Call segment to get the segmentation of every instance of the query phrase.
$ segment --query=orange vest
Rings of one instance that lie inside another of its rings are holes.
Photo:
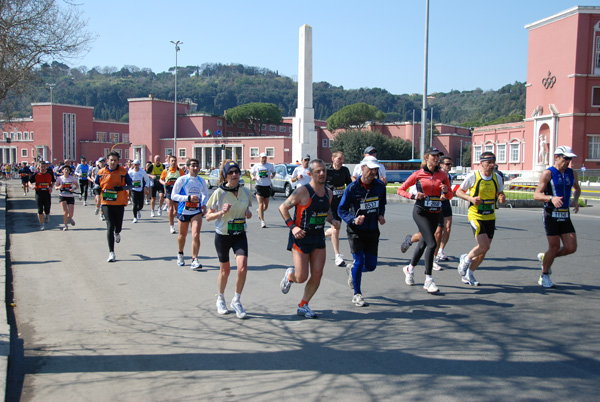
[[[48,170],[45,174],[39,173],[35,174],[35,187],[36,191],[44,191],[48,192],[51,187],[52,187],[53,179],[53,175]]]
[[[126,185],[125,177],[128,173],[124,167],[120,166],[117,169],[111,172],[107,167],[101,168],[98,172],[100,186],[102,190],[101,199],[101,205],[117,205],[126,206],[128,202],[128,196],[127,191],[115,191],[113,190],[115,186],[120,186],[122,187]]]

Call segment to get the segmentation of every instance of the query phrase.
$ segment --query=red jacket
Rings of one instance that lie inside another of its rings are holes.
[[[451,190],[451,186],[447,174],[436,167],[432,173],[425,165],[425,167],[413,173],[400,187],[397,191],[397,194],[410,199],[415,199],[415,195],[411,194],[407,191],[409,187],[416,185],[418,192],[422,192],[427,196],[427,200],[417,200],[416,205],[431,212],[439,212],[441,208],[436,207],[427,202],[429,200],[438,201],[442,193],[440,185],[445,184],[449,191],[444,195],[448,200],[452,198],[454,194]]]

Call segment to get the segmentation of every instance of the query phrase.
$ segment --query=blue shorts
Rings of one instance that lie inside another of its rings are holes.
[[[177,219],[181,222],[191,222],[196,216],[200,215],[200,220],[202,217],[202,212],[198,212],[197,214],[177,214]]]
[[[292,248],[304,254],[309,254],[316,249],[325,249],[325,238],[324,231],[322,230],[314,234],[307,233],[305,237],[301,239],[296,239],[293,235],[290,229],[287,250],[292,250]]]

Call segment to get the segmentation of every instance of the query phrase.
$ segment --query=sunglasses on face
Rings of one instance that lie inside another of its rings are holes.
[[[572,157],[567,157],[563,155],[560,156],[566,161],[571,161],[572,159]]]
[[[240,174],[240,171],[238,170],[230,170],[227,172],[227,176],[228,175],[236,173],[234,174]]]
[[[454,164],[450,163],[444,163],[445,166],[451,166]]]
[[[199,167],[199,164],[190,164],[189,167]]]

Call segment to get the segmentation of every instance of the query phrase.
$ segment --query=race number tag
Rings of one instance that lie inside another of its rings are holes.
[[[116,201],[117,199],[117,191],[113,190],[104,190],[102,196],[103,194],[103,200],[108,201]]]
[[[495,203],[495,201],[491,200],[483,200],[482,204],[478,205],[478,213],[482,215],[489,215],[493,213],[494,213]]]
[[[199,207],[199,202],[193,202],[187,201],[185,204],[185,210],[192,211],[198,211]]]
[[[312,216],[309,219],[309,224],[311,229],[321,229],[324,227],[328,213],[326,212],[313,212]]]
[[[63,183],[61,186],[61,190],[60,188],[61,193],[69,194],[71,193],[72,183]]]
[[[552,213],[552,218],[560,220],[565,220],[569,218],[569,209],[567,208],[558,208],[560,209],[553,210]]]
[[[427,197],[424,201],[424,206],[427,208],[432,209],[436,209],[441,208],[442,204],[440,198],[436,197]]]
[[[332,192],[334,197],[342,197],[344,193],[345,189],[345,187],[343,186],[341,187],[335,187]]]
[[[88,176],[87,172],[82,172],[81,174],[81,178],[82,180],[87,178],[87,174]]]
[[[141,186],[141,181],[139,180],[135,181],[133,181],[132,184],[134,188],[140,188]]]
[[[378,211],[379,205],[379,198],[377,197],[370,197],[372,198],[367,198],[363,201],[362,201],[360,205],[360,209],[365,211],[366,214],[372,213],[376,213]]]
[[[39,190],[44,191],[48,191],[50,185],[51,184],[46,182],[43,182],[39,183]]]
[[[245,228],[245,219],[233,219],[228,221],[227,226],[229,236],[230,235],[238,235],[244,232]]]
[[[266,170],[260,170],[258,173],[259,178],[263,178],[267,177],[268,173],[268,171]]]

